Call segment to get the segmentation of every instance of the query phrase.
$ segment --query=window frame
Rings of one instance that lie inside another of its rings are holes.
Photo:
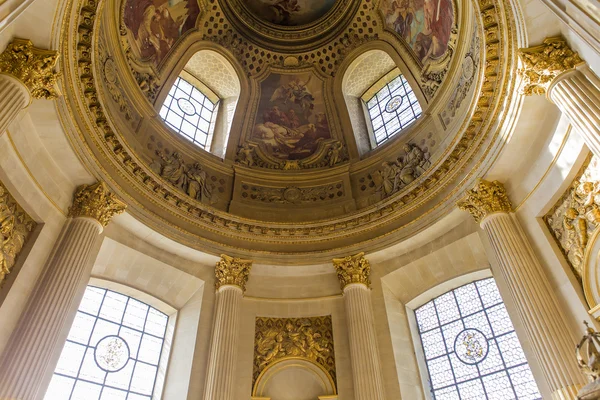
[[[407,316],[420,377],[424,396],[427,400],[435,400],[431,383],[431,378],[416,314],[417,310],[430,303],[442,296],[451,293],[464,286],[488,279],[493,279],[499,292],[501,283],[492,274],[490,270],[483,270],[457,277],[431,288],[406,304]],[[538,381],[533,365],[527,356],[528,342],[522,340],[518,333],[522,328],[519,321],[513,321],[509,313],[509,319],[513,330],[500,335],[495,335],[487,340],[496,340],[496,336],[502,336],[514,333],[519,341],[521,349],[527,362],[507,367],[500,352],[503,368],[486,374],[480,374],[478,368],[478,376],[459,382],[461,383],[483,378],[484,376],[493,375],[502,371],[507,372],[512,369],[527,365],[532,375],[540,396],[543,396],[543,386]],[[500,292],[501,302],[488,307],[483,307],[481,311],[487,308],[493,308],[502,303],[508,312],[510,307],[510,300],[505,300]],[[454,378],[454,384],[448,385],[440,389],[452,386],[458,388],[458,384]],[[514,394],[515,386],[509,379]],[[460,322],[465,320],[461,313]],[[467,316],[476,315],[479,311]],[[453,320],[445,325],[458,321]],[[455,374],[454,368],[451,374]],[[438,328],[443,326],[439,323]],[[444,337],[444,346],[446,342]],[[443,354],[451,354],[452,352]]]
[[[86,291],[88,287],[92,287],[107,291],[106,293],[113,292],[128,298],[127,300],[133,299],[146,305],[149,307],[148,312],[153,309],[159,312],[167,317],[164,334],[162,341],[160,353],[156,366],[156,371],[153,389],[151,395],[143,395],[131,391],[131,381],[133,378],[133,370],[128,390],[118,388],[116,389],[127,393],[126,397],[131,393],[143,396],[149,396],[151,400],[159,400],[163,397],[165,389],[165,385],[170,362],[170,357],[178,315],[178,311],[174,308],[155,297],[123,284],[92,277],[86,286]],[[111,386],[106,386],[106,375],[104,379],[104,383],[100,383],[61,374],[57,374],[72,379],[86,381],[103,387],[113,387]],[[77,375],[80,374],[81,366],[83,365],[88,348],[90,348],[88,339],[88,344],[84,353]],[[98,310],[98,315],[94,316],[88,313],[86,314],[95,318],[94,325],[100,318],[101,304]],[[80,308],[83,296],[77,308],[76,314],[80,312]],[[124,326],[128,329],[136,329],[123,325],[123,319],[118,327]],[[138,346],[138,357],[141,344],[141,337]],[[63,345],[63,349],[69,340],[68,336]],[[57,365],[51,376],[55,376]],[[90,331],[90,340],[94,330]],[[136,358],[136,362],[148,363],[140,361]],[[125,314],[126,307],[122,312]],[[113,335],[108,335],[104,337],[115,336]],[[142,335],[146,332],[144,328]],[[80,345],[83,344],[70,341]],[[108,322],[115,323],[113,320]],[[72,327],[69,328],[69,334]],[[62,347],[60,353],[62,356]]]
[[[372,150],[380,147],[391,141],[395,138],[401,136],[401,133],[409,128],[423,116],[423,109],[416,91],[414,90],[409,81],[399,68],[395,67],[379,79],[373,84],[362,94],[360,98],[371,145]],[[390,121],[397,120],[399,125],[399,129],[391,133],[387,133],[387,123],[383,119],[386,105],[377,100],[376,106],[380,112],[375,118],[371,118],[371,113],[368,104],[371,100],[379,95],[383,90],[387,88],[390,94],[390,100],[395,96],[391,96],[392,91],[389,85],[397,79],[400,79],[400,85],[393,90],[398,91],[399,87],[403,89],[406,97],[414,97],[414,101],[409,100],[408,108],[400,106],[394,110],[395,116],[390,119]],[[385,133],[385,137],[378,142],[374,127],[374,120],[378,117],[382,117],[382,128]],[[410,121],[403,125],[400,119],[400,113],[411,109],[413,117]]]

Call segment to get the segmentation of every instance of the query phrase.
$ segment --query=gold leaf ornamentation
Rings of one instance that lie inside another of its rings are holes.
[[[364,256],[364,252],[362,252],[353,256],[348,256],[343,258],[333,259],[333,263],[337,273],[337,276],[340,281],[342,291],[347,285],[355,283],[363,284],[369,288],[371,283],[370,278],[370,265],[368,260]]]
[[[565,40],[561,37],[551,37],[545,39],[541,45],[528,48],[519,49],[518,55],[524,66],[517,71],[523,80],[523,85],[521,89],[521,93],[527,96],[537,94],[545,94],[554,79],[560,74],[571,69],[584,62],[579,55],[570,48]]]
[[[14,265],[17,258],[28,239],[31,233],[35,228],[37,224],[17,203],[4,186],[0,182],[0,286]]]
[[[479,179],[474,188],[467,191],[463,199],[456,204],[461,210],[469,212],[478,223],[491,214],[501,212],[508,213],[512,211],[512,206],[505,189],[501,182],[495,181],[490,182],[482,179]]]
[[[244,292],[245,290],[252,264],[252,260],[246,260],[229,256],[224,254],[221,255],[221,260],[216,263],[215,271],[216,279],[215,286],[217,290],[224,285],[234,285],[240,287]]]
[[[45,50],[34,47],[31,41],[23,39],[14,39],[0,55],[0,72],[9,74],[20,80],[29,90],[32,96],[37,99],[53,99],[59,96],[56,87],[58,73],[54,69],[58,59],[59,55],[57,51],[49,50]]]
[[[113,216],[120,214],[125,211],[126,205],[115,196],[104,182],[99,182],[93,185],[82,185],[76,191],[74,197],[73,204],[69,209],[69,217],[87,217],[95,219],[103,225],[101,226],[107,226]]]
[[[270,365],[279,360],[287,358],[303,358],[321,365],[329,374],[335,383],[336,376],[334,348],[331,316],[321,316],[306,318],[276,318],[256,317],[253,376],[253,385],[262,372]]]

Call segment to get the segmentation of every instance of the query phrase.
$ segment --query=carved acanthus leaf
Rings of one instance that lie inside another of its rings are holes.
[[[20,80],[29,90],[32,96],[37,99],[53,99],[59,96],[56,87],[58,74],[54,69],[59,56],[58,51],[46,50],[34,47],[31,41],[23,39],[14,39],[0,55],[0,72],[9,74]]]
[[[369,287],[371,283],[370,278],[370,265],[368,260],[364,257],[364,253],[362,252],[353,256],[348,256],[343,258],[333,259],[333,263],[337,273],[337,276],[340,281],[342,291],[347,285],[355,283],[363,284]]]
[[[124,212],[126,205],[112,193],[104,182],[99,182],[93,185],[83,185],[78,188],[75,193],[73,203],[69,210],[69,217],[87,217],[95,219],[103,226],[107,226],[111,219],[115,216]]]
[[[244,292],[245,290],[252,264],[252,260],[246,260],[228,256],[224,254],[221,256],[221,260],[216,263],[215,272],[216,279],[215,286],[217,290],[224,285],[232,285],[240,287]]]
[[[467,191],[463,199],[458,202],[459,209],[469,212],[478,223],[491,214],[501,212],[508,213],[512,211],[512,206],[504,187],[500,182],[496,181],[491,182],[481,179],[476,184],[474,188]]]
[[[523,95],[545,94],[552,81],[560,74],[571,69],[584,62],[579,55],[570,48],[565,40],[561,37],[551,37],[545,39],[541,45],[528,48],[519,49],[519,58],[524,66],[517,71],[523,80],[521,91]]]

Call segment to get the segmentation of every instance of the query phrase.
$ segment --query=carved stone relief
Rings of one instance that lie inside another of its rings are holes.
[[[342,182],[337,183],[313,187],[298,188],[294,186],[277,188],[278,187],[267,187],[243,183],[241,196],[244,200],[280,204],[293,204],[312,203],[335,200],[344,196],[344,187]]]
[[[21,208],[10,194],[4,185],[0,182],[0,287],[14,265],[17,258],[30,235],[37,225],[29,215]]]
[[[287,358],[303,358],[314,362],[320,365],[328,372],[332,379],[336,382],[336,373],[332,323],[331,315],[306,318],[278,318],[256,317],[254,349],[253,385],[262,372],[273,363],[279,360]]]
[[[583,263],[585,251],[588,245],[588,239],[597,228],[600,222],[600,163],[598,158],[594,156],[588,159],[571,185],[550,211],[543,218],[551,233],[565,255],[576,276],[581,280],[583,276]]]
[[[359,181],[361,184],[360,191],[366,191],[370,189],[375,191],[381,193],[382,199],[388,197],[402,189],[424,173],[431,164],[429,160],[430,155],[422,150],[419,146],[412,144],[405,144],[403,148],[404,154],[392,161],[383,162],[381,168],[371,173]]]

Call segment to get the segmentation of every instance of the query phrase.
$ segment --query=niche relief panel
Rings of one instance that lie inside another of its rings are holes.
[[[590,238],[600,223],[600,163],[598,157],[590,155],[579,172],[577,177],[563,195],[549,212],[543,218],[554,238],[560,247],[573,271],[580,281],[584,278],[584,260],[586,250],[589,246]]]
[[[0,182],[0,284],[0,288],[11,271],[22,249],[29,238],[31,233],[35,228],[37,224],[18,204],[8,191],[4,185]]]
[[[337,386],[332,324],[331,316],[320,316],[307,318],[277,318],[257,317],[256,322],[254,348],[253,387],[263,372],[276,363],[288,359],[304,359],[320,366],[329,376],[333,385]]]

